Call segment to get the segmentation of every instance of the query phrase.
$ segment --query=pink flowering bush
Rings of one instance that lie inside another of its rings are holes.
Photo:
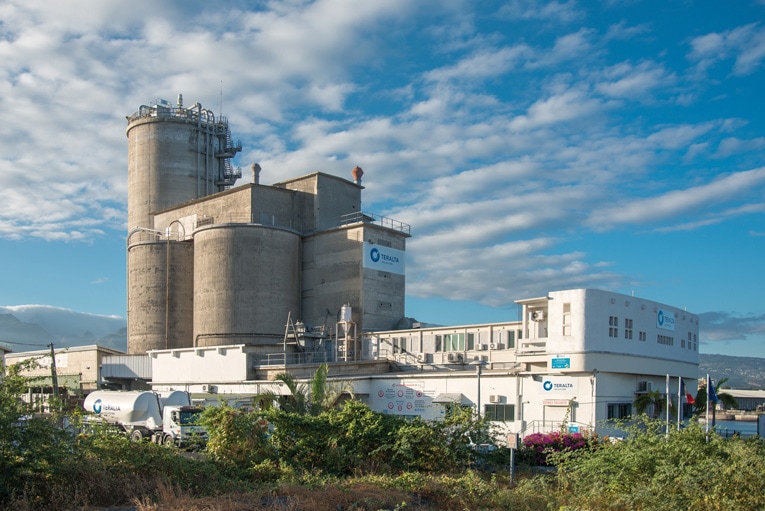
[[[592,439],[579,433],[562,433],[557,431],[548,433],[536,433],[526,436],[523,440],[523,457],[529,463],[541,466],[548,466],[548,456],[554,453],[558,453],[566,451],[573,451],[590,447]]]

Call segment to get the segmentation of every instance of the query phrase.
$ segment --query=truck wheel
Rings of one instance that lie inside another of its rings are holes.
[[[171,446],[175,445],[175,440],[172,436],[172,435],[167,434],[169,435],[165,435],[163,443],[167,446]]]
[[[141,442],[143,439],[143,435],[140,429],[134,429],[130,434],[130,440],[136,442]]]

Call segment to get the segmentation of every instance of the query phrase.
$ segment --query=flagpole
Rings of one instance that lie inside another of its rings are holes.
[[[709,414],[710,404],[709,393],[710,377],[707,372],[706,379],[706,401],[705,420],[706,418],[705,425],[705,431],[707,442],[709,439]]]
[[[677,424],[677,430],[680,431],[681,429],[681,419],[683,415],[683,400],[685,396],[683,394],[683,380],[681,375],[678,379],[678,406],[677,411],[678,415]]]
[[[666,384],[665,391],[666,399],[665,397],[666,407],[666,436],[669,437],[670,425],[670,403],[671,399],[670,394],[670,375],[666,373]]]

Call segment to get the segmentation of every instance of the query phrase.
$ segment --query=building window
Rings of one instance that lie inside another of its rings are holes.
[[[440,335],[436,335],[435,338],[435,352],[441,352],[442,350],[442,336]]]
[[[660,344],[668,345],[670,346],[674,345],[674,338],[670,336],[661,335],[657,335],[657,342]]]
[[[609,316],[609,337],[614,338],[618,337],[618,317],[614,316]]]
[[[639,341],[645,341],[647,340],[647,336],[646,332],[640,331],[639,334]]]
[[[392,350],[393,354],[397,354],[400,352],[399,349],[399,338],[395,337],[391,339],[392,343]]]
[[[625,318],[625,339],[632,339],[633,337],[633,320],[629,318]]]
[[[507,333],[507,345],[508,349],[514,349],[515,347],[515,337],[516,339],[515,331],[511,330],[510,329]]]
[[[475,334],[473,333],[468,333],[467,336],[467,350],[474,350],[475,348]]]
[[[465,335],[462,333],[456,333],[454,334],[446,334],[444,337],[444,351],[465,351]]]
[[[563,336],[571,336],[571,303],[563,303]]]
[[[686,347],[686,343],[685,339],[681,339],[681,348],[685,348]],[[690,342],[689,343],[690,345]]]
[[[632,414],[632,403],[608,403],[607,408],[607,416],[608,420],[618,420],[625,419],[629,418]]]
[[[515,405],[499,404],[488,404],[484,406],[484,415],[487,420],[499,422],[510,422],[515,420]]]

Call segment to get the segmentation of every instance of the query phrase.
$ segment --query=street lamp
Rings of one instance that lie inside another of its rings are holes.
[[[469,365],[476,365],[477,389],[477,413],[479,420],[482,416],[481,409],[481,381],[482,367],[488,364],[486,361],[480,360],[482,361],[474,361],[469,363]]]

